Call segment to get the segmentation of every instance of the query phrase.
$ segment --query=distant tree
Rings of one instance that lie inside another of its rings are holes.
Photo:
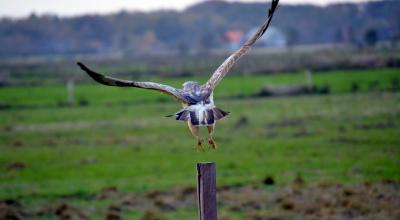
[[[228,30],[237,28],[247,30],[258,25],[265,18],[267,3],[246,3],[219,1],[203,1],[183,11],[162,10],[145,13],[124,11],[108,15],[88,15],[72,17],[64,17],[46,16],[33,14],[23,19],[12,19],[0,18],[0,56],[5,57],[20,55],[50,54],[73,54],[119,52],[136,53],[143,45],[145,50],[157,48],[170,49],[181,51],[197,49],[204,52],[214,48],[221,47],[223,34]],[[353,3],[345,4],[335,4],[325,7],[321,7],[310,5],[281,5],[272,25],[282,30],[286,30],[288,45],[331,43],[335,40],[335,33],[341,42],[351,42],[363,45],[373,45],[378,41],[380,36],[376,30],[367,28],[377,24],[385,24],[381,28],[393,31],[391,40],[398,43],[400,30],[400,19],[396,19],[400,13],[400,1],[392,1],[372,1],[364,4],[361,11],[358,4]],[[142,44],[143,36],[146,40],[145,45]]]
[[[155,45],[158,41],[158,40],[154,32],[152,31],[146,31],[143,35],[141,39],[140,43],[137,48],[141,51],[139,52],[148,53],[153,51]]]
[[[287,33],[287,46],[289,47],[293,46],[297,44],[299,40],[299,31],[292,27],[291,27],[287,30],[286,35]]]
[[[366,31],[364,39],[366,43],[368,46],[372,46],[376,45],[376,44],[378,40],[378,35],[376,30],[374,29],[370,29]]]
[[[189,46],[185,41],[181,41],[179,42],[178,43],[177,47],[179,54],[180,55],[187,55],[189,51]]]
[[[215,45],[215,38],[216,38],[215,34],[214,34],[210,32],[205,32],[207,33],[203,34],[199,40],[199,51],[202,53],[208,53],[210,49],[212,49]]]

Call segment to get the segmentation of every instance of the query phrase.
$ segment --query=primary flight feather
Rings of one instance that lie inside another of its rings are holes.
[[[197,143],[196,146],[197,150],[203,150],[202,143],[199,131],[199,126],[206,126],[209,134],[208,141],[212,148],[216,148],[216,144],[212,136],[214,131],[216,121],[224,118],[229,115],[229,113],[215,106],[213,98],[213,92],[216,87],[222,80],[237,61],[241,57],[249,51],[252,45],[265,33],[268,28],[278,4],[279,0],[272,0],[271,7],[269,8],[267,18],[254,35],[244,43],[244,45],[227,58],[217,69],[206,83],[202,85],[196,82],[190,81],[184,83],[182,89],[178,89],[171,86],[166,85],[153,82],[144,82],[124,80],[102,75],[90,69],[80,62],[77,63],[80,67],[83,70],[96,81],[102,84],[110,86],[127,87],[133,87],[160,91],[173,97],[181,102],[183,109],[170,116],[175,116],[176,120],[185,121],[187,122],[190,130],[196,139]]]

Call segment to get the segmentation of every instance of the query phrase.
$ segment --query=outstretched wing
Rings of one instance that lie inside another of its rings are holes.
[[[189,102],[179,90],[175,88],[170,86],[152,82],[141,82],[125,80],[115,78],[102,75],[102,74],[95,72],[90,69],[83,64],[79,62],[77,64],[79,65],[82,70],[83,70],[96,81],[100,83],[108,86],[127,87],[133,87],[146,89],[155,90],[165,93],[172,96],[181,101],[187,103]]]
[[[277,7],[279,0],[272,0],[271,6],[269,10],[267,19],[257,31],[250,39],[246,41],[244,45],[225,60],[213,74],[209,80],[202,86],[202,91],[206,91],[210,94],[229,71],[239,58],[249,51],[251,47],[266,31],[272,19],[274,13]]]

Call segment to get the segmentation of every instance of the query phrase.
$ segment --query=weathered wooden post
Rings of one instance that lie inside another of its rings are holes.
[[[198,183],[197,190],[198,197],[199,217],[200,220],[217,220],[217,212],[216,189],[216,170],[215,163],[197,163],[197,179]]]
[[[306,85],[310,88],[312,88],[313,84],[313,82],[312,71],[308,69],[305,71],[305,73]]]
[[[71,106],[74,104],[74,80],[72,79],[68,79],[67,84],[67,103],[70,107]]]

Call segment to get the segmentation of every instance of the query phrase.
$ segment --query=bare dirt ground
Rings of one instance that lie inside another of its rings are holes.
[[[245,220],[300,219],[400,219],[400,182],[384,181],[376,183],[366,183],[355,185],[346,185],[329,183],[310,186],[306,186],[300,177],[292,183],[282,187],[274,186],[274,178],[265,178],[263,185],[227,186],[218,188],[218,208],[225,210],[219,219],[224,220],[234,219],[235,213],[242,213]],[[81,208],[69,204],[68,199],[60,198],[58,203],[53,201],[40,208],[31,209],[22,205],[18,200],[10,199],[0,201],[0,219],[28,219],[43,216],[47,216],[63,220],[70,219],[90,219],[91,213],[96,212],[104,213],[104,219],[122,219],[123,212],[131,210],[140,211],[144,213],[141,219],[148,220],[166,219],[162,213],[174,212],[180,209],[197,207],[196,191],[195,187],[179,187],[166,191],[152,191],[144,193],[132,193],[120,192],[116,187],[108,187],[86,199],[90,201],[112,201],[106,210],[99,210],[95,208]]]

